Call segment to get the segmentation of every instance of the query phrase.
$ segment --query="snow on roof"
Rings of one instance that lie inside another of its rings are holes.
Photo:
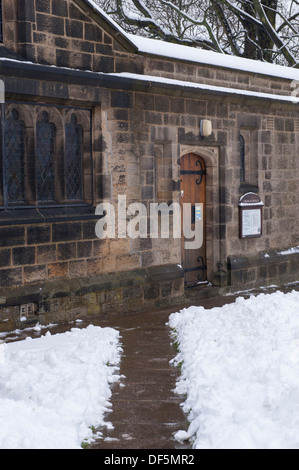
[[[144,53],[156,55],[173,59],[182,60],[207,65],[223,67],[251,73],[259,74],[292,80],[299,80],[299,69],[272,64],[255,60],[242,58],[197,48],[166,42],[161,40],[146,38],[128,33],[120,26],[92,0],[85,0],[85,2],[98,12],[101,16],[124,36],[129,42],[134,44],[140,53]]]
[[[12,63],[32,65],[36,67],[47,68],[50,70],[69,70],[73,72],[92,74],[96,76],[115,77],[135,81],[149,82],[152,87],[155,83],[162,86],[165,85],[173,86],[187,91],[196,89],[200,91],[205,91],[213,93],[222,93],[232,95],[237,95],[252,98],[266,99],[268,100],[289,103],[299,104],[299,97],[291,95],[279,95],[270,93],[266,93],[247,90],[216,86],[193,82],[172,79],[163,77],[148,75],[130,73],[126,72],[116,73],[111,73],[95,72],[88,70],[82,70],[65,67],[59,67],[52,65],[39,64],[27,61],[21,61],[4,57],[0,57],[0,62],[12,62]]]
[[[286,96],[269,93],[258,92],[254,91],[224,87],[217,86],[185,81],[178,80],[155,76],[136,74],[123,72],[121,73],[110,73],[105,75],[113,76],[135,80],[147,81],[153,84],[156,83],[161,85],[166,84],[175,86],[186,89],[191,88],[206,91],[236,95],[254,98],[265,99],[276,101],[280,101],[284,102],[289,103],[299,104],[299,97],[292,96],[291,94]]]
[[[294,80],[299,80],[299,69],[272,64],[250,59],[247,59],[219,53],[193,47],[175,44],[153,39],[136,36],[131,34],[127,34],[132,42],[138,47],[139,52],[157,55],[169,58],[193,62],[207,65],[223,67],[253,73]]]

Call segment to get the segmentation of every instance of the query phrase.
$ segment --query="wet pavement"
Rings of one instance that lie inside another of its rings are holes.
[[[174,434],[181,430],[188,431],[188,423],[180,405],[184,401],[184,397],[176,395],[173,391],[180,372],[170,362],[176,354],[172,342],[169,327],[165,325],[169,318],[169,311],[161,311],[152,313],[132,315],[119,318],[114,324],[120,331],[124,353],[122,358],[120,372],[124,377],[120,383],[114,387],[112,399],[112,412],[106,417],[114,426],[114,430],[101,429],[104,436],[90,447],[94,449],[191,449],[191,443],[181,444],[174,439]]]

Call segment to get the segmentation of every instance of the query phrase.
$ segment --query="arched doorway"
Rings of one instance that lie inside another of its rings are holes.
[[[184,220],[182,224],[182,265],[184,270],[186,286],[191,287],[207,282],[207,267],[206,244],[206,166],[203,158],[193,153],[185,154],[180,160],[181,202],[182,218],[184,213],[184,204],[191,204],[191,230],[195,231],[195,223],[200,220],[203,231],[203,242],[200,248],[191,249],[186,247],[188,241],[185,236],[184,229]]]

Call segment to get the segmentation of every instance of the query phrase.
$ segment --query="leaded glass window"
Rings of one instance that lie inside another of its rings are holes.
[[[54,151],[55,129],[54,124],[49,122],[49,116],[44,110],[41,121],[37,122],[36,131],[36,171],[37,193],[38,202],[50,202],[55,201],[55,172]]]
[[[24,169],[25,143],[25,129],[24,122],[20,121],[16,109],[12,109],[11,113],[6,121],[5,126],[5,172],[7,185],[6,186],[6,195],[8,204],[23,204],[25,201],[25,174]]]
[[[76,114],[71,114],[71,123],[66,124],[65,135],[65,165],[66,195],[66,199],[70,201],[75,201],[82,200],[82,169],[83,147],[83,131],[82,126],[78,125]]]
[[[83,206],[93,204],[93,171],[91,137],[92,114],[90,109],[66,107],[14,102],[6,102],[0,109],[2,116],[1,136],[2,142],[0,146],[0,208],[15,207],[36,207]]]

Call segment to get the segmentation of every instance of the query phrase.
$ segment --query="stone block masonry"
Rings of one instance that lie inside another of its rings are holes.
[[[39,0],[3,0],[3,27],[7,45],[26,59],[37,63],[55,65],[59,67],[65,67],[103,72],[131,71],[137,73],[142,73],[142,61],[137,57],[133,59],[127,52],[120,35],[117,41],[114,37],[115,32],[108,23],[105,28],[90,17],[85,1],[61,0],[53,0],[49,1]]]
[[[1,268],[0,288],[5,287],[23,285],[39,282],[44,282],[55,279],[69,279],[92,276],[116,271],[120,269],[135,269],[141,266],[139,253],[128,252],[127,246],[119,247],[117,251],[110,240],[99,240],[95,234],[96,219],[87,221],[52,223],[40,225],[33,225],[0,227],[0,258]],[[123,262],[121,266],[117,265],[116,260],[119,256]]]
[[[298,105],[291,101],[291,80],[239,70],[164,57],[151,53],[142,53],[114,26],[84,0],[2,0],[4,45],[1,52],[19,60],[1,60],[0,69],[6,88],[6,115],[10,119],[9,108],[17,111],[19,128],[25,128],[24,149],[26,200],[26,209],[18,210],[11,204],[6,212],[5,188],[0,188],[0,329],[20,327],[35,321],[54,322],[92,315],[105,316],[175,303],[184,297],[184,277],[181,239],[156,238],[99,240],[95,235],[95,206],[107,201],[117,209],[118,197],[126,195],[127,205],[138,201],[148,209],[153,202],[172,204],[181,200],[180,161],[187,154],[197,154],[204,162],[206,170],[205,206],[206,218],[205,236],[207,279],[215,287],[241,290],[271,283],[281,284],[298,279],[298,253],[282,256],[280,252],[299,245],[299,158],[299,130]],[[34,185],[28,180],[35,151],[34,131],[40,118],[33,108],[49,112],[49,122],[56,131],[55,150],[64,148],[68,115],[73,112],[83,133],[82,158],[82,209],[64,198],[64,189],[66,168],[58,150],[55,156],[55,182],[57,207],[35,209]],[[240,239],[239,227],[239,200],[248,192],[256,192],[263,203],[263,230],[261,238]],[[37,313],[20,324],[20,305],[34,303]],[[201,122],[205,119],[212,122],[212,134],[206,138],[201,135]],[[189,86],[171,83],[167,79],[189,81]],[[132,72],[140,75],[122,76],[118,72]],[[85,126],[84,112],[88,114],[89,126]],[[194,86],[198,84],[212,85],[205,89]],[[268,97],[256,97],[257,92],[264,92]]]
[[[151,308],[160,308],[182,302],[184,295],[184,277],[183,270],[178,266],[168,265],[161,267],[138,269],[120,273],[115,272],[71,279],[67,280],[63,265],[67,268],[67,263],[56,263],[55,274],[55,280],[48,279],[46,283],[40,281],[17,287],[15,282],[14,289],[2,287],[0,298],[0,331],[9,331],[18,328],[24,328],[39,322],[43,324],[58,323],[79,319],[88,319],[94,316],[104,319],[108,316],[137,312]],[[36,312],[21,320],[20,304],[35,303]],[[11,287],[16,279],[14,269],[9,269],[6,275],[7,282]],[[59,272],[61,272],[64,282],[59,282]],[[43,268],[36,267],[35,272]],[[47,273],[43,272],[41,278]],[[4,271],[0,271],[1,276]]]
[[[274,250],[270,250],[266,252],[262,252],[255,256],[230,256],[228,259],[228,265],[230,280],[230,285],[234,286],[235,289],[242,289],[246,286],[246,289],[256,288],[273,284],[280,286],[294,281],[299,278],[299,252],[281,254],[284,253]]]
[[[276,104],[272,103],[262,110],[245,98],[218,97],[215,93],[207,98],[203,92],[194,92],[194,97],[172,96],[168,87],[155,92],[101,89],[97,98],[102,102],[94,107],[95,125],[94,157],[96,203],[106,200],[116,203],[119,194],[126,195],[128,204],[137,200],[148,206],[153,201],[165,202],[178,201],[180,193],[178,157],[193,150],[205,159],[207,168],[207,248],[208,280],[218,286],[221,273],[221,285],[249,287],[275,282],[281,273],[281,281],[294,280],[296,263],[290,260],[274,257],[271,264],[262,264],[257,258],[257,253],[298,245],[298,165],[296,157],[298,145],[295,127],[297,108],[280,105],[278,121]],[[131,284],[121,285],[121,279],[127,273],[145,272],[157,266],[161,270],[170,265],[173,269],[181,263],[180,240],[170,242],[162,239],[130,240],[100,240],[95,237],[95,220],[17,224],[12,225],[0,227],[0,297],[4,300],[1,309],[3,328],[7,326],[6,319],[19,322],[19,307],[24,299],[32,299],[39,291],[48,292],[47,286],[52,286],[50,293],[36,299],[40,316],[55,321],[92,313],[102,315],[151,306],[164,305],[181,297],[184,289],[184,278],[171,279],[168,271],[161,280],[154,282],[139,281],[131,291]],[[238,200],[249,189],[257,191],[264,203],[264,235],[261,239],[240,240]],[[240,152],[239,135],[242,130],[247,131],[248,147],[253,149],[248,154],[250,182],[240,183]],[[212,120],[213,134],[205,141],[200,135],[200,120],[205,118]],[[65,91],[66,95],[80,99],[80,88],[69,84]],[[250,261],[248,265],[237,265],[231,260],[239,258],[244,252]],[[93,286],[88,294],[77,288],[81,283]],[[56,87],[46,90],[50,98],[55,102]],[[108,284],[114,275],[119,284]],[[217,272],[219,262],[222,266],[222,271]],[[93,95],[86,85],[87,94]]]

